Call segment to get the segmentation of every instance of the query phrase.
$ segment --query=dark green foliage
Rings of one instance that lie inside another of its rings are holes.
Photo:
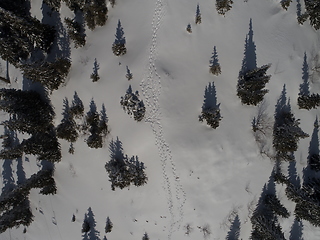
[[[118,188],[122,189],[126,187],[129,187],[132,182],[135,186],[139,186],[144,185],[147,181],[147,177],[144,171],[145,169],[143,162],[138,161],[138,157],[133,156],[130,160],[127,155],[124,155],[121,141],[118,139],[115,141],[111,141],[109,146],[110,154],[110,158],[111,157],[110,161],[106,163],[105,167],[110,179],[111,187],[113,191]]]
[[[186,29],[189,33],[193,33],[192,32],[191,24],[188,24]]]
[[[309,165],[312,171],[313,170],[317,172],[319,172],[320,170],[320,155],[318,154],[312,154],[309,159]]]
[[[275,121],[273,133],[273,146],[276,150],[277,156],[284,160],[292,160],[288,154],[288,153],[296,151],[298,147],[298,143],[301,138],[305,138],[309,136],[308,134],[304,133],[300,127],[299,128],[300,123],[299,119],[295,119],[294,115],[291,112],[290,106],[288,102],[288,104],[283,106],[282,108],[277,110],[278,111],[275,116]]]
[[[105,233],[107,233],[111,232],[113,227],[113,223],[111,221],[109,217],[108,216],[106,220]]]
[[[70,114],[71,114],[77,118],[77,117],[81,117],[83,115],[84,111],[84,107],[83,103],[79,97],[76,91],[74,94],[74,96],[72,102],[72,104],[69,110]]]
[[[86,39],[85,38],[86,36],[84,32],[84,27],[74,19],[66,18],[65,17],[65,22],[67,26],[68,34],[70,38],[74,43],[75,48],[83,47],[86,43]]]
[[[54,116],[54,112],[52,106],[46,101],[44,101],[38,93],[34,91],[24,91],[12,89],[0,89],[0,110],[5,111],[11,115],[11,119],[4,122],[4,125],[8,127],[11,130],[17,130],[21,132],[25,132],[31,134],[38,132],[44,132],[48,131],[51,127]]]
[[[30,10],[31,6],[29,0],[14,0],[16,1],[8,0],[1,0],[0,3],[0,7],[18,16],[22,17],[26,16],[30,16]]]
[[[125,96],[121,98],[120,104],[122,105],[124,111],[125,110],[129,115],[133,115],[135,120],[139,122],[140,121],[144,118],[146,109],[145,108],[143,101],[139,99],[139,94],[137,90],[134,94],[132,91],[131,85],[130,85],[127,91]]]
[[[281,4],[282,8],[284,8],[286,11],[290,5],[290,2],[291,4],[292,0],[281,0]]]
[[[86,22],[88,27],[90,30],[94,30],[96,26],[101,26],[105,25],[106,22],[108,17],[107,16],[108,10],[106,4],[106,0],[85,0],[85,3],[83,8],[84,16]]]
[[[40,21],[35,18],[28,16],[21,17],[14,14],[0,7],[0,39],[1,43],[0,48],[0,54],[3,59],[8,61],[12,64],[18,67],[21,60],[26,60],[34,49],[37,48],[47,52],[51,46],[53,42],[55,35],[55,29],[51,26],[40,23]]]
[[[50,91],[56,90],[63,84],[69,72],[71,65],[70,60],[65,58],[60,58],[53,62],[43,62],[28,64],[21,64],[21,68],[25,77],[35,82],[40,82],[43,86],[47,87]]]
[[[49,6],[52,10],[59,11],[59,10],[61,6],[61,0],[43,0],[43,2]]]
[[[313,108],[316,108],[320,106],[320,95],[318,94],[310,94],[309,96],[305,95],[300,95],[298,98],[297,102],[300,109],[305,109],[309,110]]]
[[[84,221],[82,225],[82,230],[81,231],[82,233],[86,233],[90,231],[91,228],[90,225],[89,221],[86,219],[84,219]]]
[[[218,13],[222,15],[224,15],[230,10],[231,10],[233,2],[232,0],[216,0],[216,8]]]
[[[61,152],[60,145],[58,141],[54,131],[51,131],[46,133],[42,132],[35,133],[28,139],[22,141],[21,145],[23,146],[23,150],[26,154],[30,154],[37,155],[37,159],[40,160],[46,160],[53,163],[61,161],[62,155],[61,157]]]
[[[67,99],[64,99],[64,104],[63,119],[62,119],[60,124],[58,125],[56,129],[57,133],[57,137],[60,138],[64,139],[70,142],[75,142],[77,139],[79,134],[78,133],[76,129],[76,124],[70,111],[69,104]]]
[[[213,75],[217,75],[217,77],[220,73],[221,75],[221,67],[218,61],[218,56],[217,52],[216,47],[214,47],[213,56],[211,57],[210,64],[210,71]]]
[[[268,91],[267,89],[264,89],[265,85],[269,82],[271,76],[270,75],[266,75],[266,71],[271,67],[270,63],[269,65],[265,65],[259,68],[258,68],[244,72],[241,71],[239,74],[239,78],[237,88],[237,95],[241,100],[242,103],[248,105],[255,105],[255,106],[263,100],[264,96]]]
[[[121,24],[120,20],[119,19],[118,24],[116,31],[116,38],[112,46],[112,50],[113,52],[116,56],[120,56],[126,54],[127,48],[126,50],[125,43],[126,45],[126,40],[124,36],[124,32],[122,27]]]
[[[63,0],[70,9],[71,10],[77,12],[75,11],[79,10],[83,9],[85,0]]]
[[[4,232],[7,228],[18,227],[20,225],[29,226],[33,219],[28,199],[27,198],[32,188],[41,188],[40,193],[45,194],[52,194],[56,193],[56,189],[55,184],[53,177],[53,170],[42,170],[37,173],[32,175],[31,177],[11,191],[5,194],[0,196],[0,232]]]
[[[103,145],[103,139],[108,133],[107,119],[104,104],[102,107],[102,115],[100,116],[96,110],[96,106],[93,100],[92,100],[90,104],[90,110],[87,114],[86,119],[86,124],[85,128],[89,130],[90,134],[90,135],[86,141],[88,146],[92,148],[101,148]]]
[[[3,139],[2,146],[3,147],[1,151],[0,152],[0,158],[3,159],[14,159],[22,157],[23,153],[23,151],[21,145],[19,145],[19,142],[15,133],[6,128],[5,129],[5,133],[0,137]]]
[[[309,16],[310,23],[317,31],[320,27],[320,1],[316,0],[305,0],[305,4],[306,12]]]
[[[270,210],[276,215],[280,216],[284,218],[288,218],[290,215],[287,209],[281,204],[279,200],[276,196],[277,195],[271,194],[267,194],[265,197],[265,204],[269,206]]]
[[[73,213],[71,221],[74,222],[75,222],[76,218],[74,214]]]

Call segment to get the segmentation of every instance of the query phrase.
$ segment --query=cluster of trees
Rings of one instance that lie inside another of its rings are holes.
[[[205,96],[204,103],[203,103],[201,115],[199,117],[199,121],[202,122],[205,120],[208,125],[214,129],[218,127],[221,119],[222,119],[220,112],[220,104],[221,103],[217,104],[216,93],[215,87],[213,82],[212,81],[205,89]]]
[[[107,123],[108,121],[105,107],[106,106],[102,105],[102,109],[100,115],[97,111],[97,108],[94,100],[91,100],[90,105],[90,109],[84,117],[84,107],[82,102],[77,93],[75,91],[71,106],[70,106],[67,98],[64,99],[64,109],[62,113],[63,117],[60,124],[56,128],[58,138],[68,140],[71,144],[70,150],[72,154],[74,150],[72,143],[76,142],[79,136],[79,133],[82,132],[86,134],[89,133],[89,135],[86,141],[87,145],[91,148],[101,148],[103,145],[103,141],[106,136],[109,132]]]
[[[130,115],[133,115],[135,121],[140,121],[144,118],[146,109],[142,100],[139,99],[139,94],[137,90],[134,94],[132,91],[131,85],[129,85],[129,87],[124,97],[121,97],[121,99],[120,103],[125,111]]]
[[[132,183],[136,186],[141,186],[145,184],[148,179],[145,173],[145,168],[144,163],[139,161],[137,156],[133,156],[130,158],[126,155],[124,155],[122,143],[118,138],[114,141],[111,141],[109,146],[110,154],[110,161],[106,163],[105,167],[107,172],[108,172],[111,184],[111,187],[113,191],[117,188],[124,189],[122,188],[129,187]]]

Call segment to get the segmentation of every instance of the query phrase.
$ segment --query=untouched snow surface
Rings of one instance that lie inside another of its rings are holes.
[[[275,162],[260,154],[251,129],[251,122],[257,111],[257,107],[242,105],[236,94],[238,76],[244,56],[244,46],[251,18],[257,65],[272,64],[267,73],[273,75],[266,87],[270,91],[265,97],[268,113],[273,121],[275,105],[285,85],[294,115],[301,120],[301,128],[310,135],[319,109],[299,110],[296,102],[302,78],[302,66],[305,53],[308,61],[311,92],[320,92],[319,76],[312,69],[319,50],[319,34],[306,22],[303,26],[296,23],[299,2],[304,13],[304,4],[302,0],[293,1],[287,11],[282,9],[279,0],[261,0],[235,1],[231,10],[223,17],[216,12],[214,0],[185,1],[179,0],[117,0],[114,9],[109,6],[108,21],[104,27],[98,27],[94,31],[86,30],[87,42],[86,47],[71,50],[72,68],[66,84],[50,96],[56,112],[56,124],[60,123],[64,97],[71,102],[75,90],[85,105],[85,112],[89,111],[89,104],[92,98],[100,111],[103,103],[106,107],[110,132],[102,149],[89,149],[84,141],[87,136],[82,136],[75,144],[75,155],[68,154],[69,143],[61,140],[63,159],[56,165],[55,178],[58,190],[56,195],[44,196],[38,194],[38,190],[31,190],[30,199],[35,220],[23,235],[23,227],[9,230],[0,235],[1,240],[17,239],[40,240],[65,240],[82,239],[81,228],[85,213],[91,207],[96,223],[95,230],[100,233],[97,239],[120,240],[128,239],[139,240],[146,231],[151,239],[165,240],[204,239],[202,228],[207,225],[212,232],[206,239],[225,239],[237,214],[240,220],[240,238],[248,239],[252,230],[250,218],[262,191],[263,185],[267,184]],[[140,161],[144,162],[149,180],[145,186],[112,191],[104,165],[110,159],[109,142],[118,137],[123,144],[125,154],[138,156]],[[222,119],[217,129],[212,129],[198,120],[204,98],[205,87],[214,82]],[[138,91],[146,106],[146,118],[138,123],[123,111],[119,103],[130,84],[134,92]],[[284,195],[284,186],[276,185],[276,191],[280,200],[288,209],[291,214],[289,219],[278,219],[288,240],[292,231],[294,204]],[[111,47],[119,18],[122,24],[126,40],[127,54],[120,57],[113,56]],[[301,175],[307,161],[310,137],[300,141],[299,149],[295,154],[297,172]],[[215,45],[223,74],[214,77],[209,71],[209,62]],[[303,221],[303,239],[320,239],[320,230]],[[25,156],[23,163],[24,170],[28,176],[40,169],[33,156]],[[11,87],[22,88],[21,72],[10,66],[10,77],[13,81]],[[95,57],[100,65],[99,74],[101,79],[94,83],[90,80]],[[32,14],[42,20],[41,0],[32,0]],[[104,234],[105,220],[109,216],[114,225],[112,233]],[[199,2],[202,24],[195,25],[196,6]],[[63,4],[60,18],[73,15]],[[126,80],[126,65],[134,75],[131,81]],[[185,235],[187,223],[193,228],[189,236]],[[16,180],[16,162],[12,161],[13,176]],[[185,31],[189,22],[192,28],[192,34]],[[283,163],[285,175],[289,164]],[[73,213],[76,218],[76,222],[71,221]]]

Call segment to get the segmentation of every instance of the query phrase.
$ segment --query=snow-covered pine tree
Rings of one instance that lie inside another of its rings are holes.
[[[126,50],[125,43],[126,45],[126,40],[124,36],[124,32],[122,27],[121,24],[120,20],[118,20],[118,25],[116,30],[116,34],[115,36],[116,38],[112,46],[112,50],[113,52],[116,56],[120,56],[126,54],[127,48]]]
[[[108,17],[107,15],[108,11],[106,4],[106,0],[85,0],[84,7],[83,5],[84,18],[86,22],[88,27],[90,30],[94,30],[96,26],[101,26],[105,25],[106,22]]]
[[[268,83],[271,77],[270,75],[266,75],[266,71],[270,68],[271,64],[267,64],[269,65],[263,65],[262,67],[251,70],[244,72],[240,71],[239,76],[239,78],[237,88],[237,95],[241,100],[242,103],[248,105],[255,105],[255,106],[263,100],[264,96],[268,91],[267,89],[264,89],[266,84]]]
[[[142,240],[149,240],[150,239],[147,233],[145,232],[142,238]]]
[[[218,56],[216,48],[216,46],[214,46],[214,49],[213,54],[210,61],[210,71],[213,75],[217,75],[217,77],[220,73],[221,75],[221,67],[218,61]]]
[[[320,10],[319,12],[320,5],[320,1],[314,0],[305,0],[305,5],[306,11],[309,16],[310,23],[316,30],[320,29]]]
[[[129,115],[133,115],[134,116],[134,120],[139,121],[140,121],[144,118],[146,109],[145,108],[143,101],[139,99],[139,94],[137,90],[134,94],[132,91],[131,85],[129,85],[129,87],[127,91],[125,96],[121,98],[120,104],[121,104],[123,108]]]
[[[90,110],[87,114],[86,119],[87,126],[89,129],[90,134],[86,141],[88,146],[91,148],[101,148],[103,143],[103,139],[101,135],[101,132],[99,127],[100,121],[100,117],[97,111],[96,106],[92,98],[90,105]]]
[[[128,173],[131,179],[131,181],[130,182],[134,184],[136,186],[141,186],[147,183],[148,178],[147,177],[145,173],[145,168],[144,163],[139,161],[137,155],[136,157],[132,156],[130,160],[127,161],[128,169]]]
[[[218,13],[222,15],[224,15],[230,10],[231,10],[233,2],[232,0],[216,0],[216,8]]]
[[[82,116],[84,112],[84,106],[82,101],[79,97],[76,91],[75,91],[72,102],[71,106],[69,110],[71,114],[77,118],[78,116],[78,118]]]

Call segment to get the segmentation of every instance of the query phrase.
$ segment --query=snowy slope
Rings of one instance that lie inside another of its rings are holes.
[[[292,2],[287,12],[283,10],[278,0],[262,0],[234,1],[233,8],[223,17],[216,12],[215,1],[118,0],[114,8],[109,7],[107,24],[92,31],[87,30],[87,45],[80,49],[71,49],[72,68],[66,85],[51,94],[51,99],[56,111],[56,125],[61,121],[64,97],[71,101],[75,90],[85,105],[85,112],[89,111],[89,103],[93,98],[99,111],[105,103],[111,131],[102,149],[89,149],[84,141],[87,136],[83,136],[75,143],[75,155],[68,154],[69,143],[61,140],[63,159],[56,165],[55,178],[58,189],[57,195],[50,196],[39,195],[37,190],[31,190],[30,199],[35,220],[23,235],[23,227],[9,230],[0,235],[0,239],[61,240],[82,239],[81,228],[85,213],[91,207],[96,223],[95,229],[100,232],[100,240],[104,237],[105,220],[108,215],[115,226],[112,231],[106,235],[108,239],[126,239],[139,240],[146,231],[151,239],[203,239],[203,234],[200,228],[208,224],[212,233],[207,239],[225,239],[236,212],[239,216],[241,224],[240,237],[248,240],[251,230],[250,215],[260,196],[263,186],[268,182],[274,163],[267,156],[261,156],[251,129],[251,121],[257,111],[257,107],[242,105],[236,94],[238,76],[244,55],[245,38],[249,31],[249,23],[252,18],[253,37],[256,47],[257,66],[272,63],[268,73],[273,76],[267,86],[269,93],[265,96],[268,107],[268,112],[272,119],[277,101],[285,83],[292,110],[296,117],[301,119],[301,128],[310,135],[319,109],[299,110],[296,101],[301,83],[303,58],[306,53],[310,70],[311,92],[320,92],[319,76],[311,75],[312,60],[319,51],[319,34],[306,23],[302,26],[297,23],[297,1]],[[104,165],[110,159],[108,147],[110,140],[118,138],[123,144],[125,154],[137,156],[147,166],[148,183],[141,187],[112,191]],[[214,82],[223,119],[218,128],[213,130],[198,120],[204,98],[204,91],[209,82]],[[138,123],[123,111],[119,103],[120,97],[124,95],[130,83],[134,91],[138,90],[147,107],[146,120]],[[119,18],[123,27],[127,43],[127,54],[120,57],[113,56],[111,47]],[[289,219],[279,219],[287,239],[289,237],[293,221],[294,204],[285,197],[284,186],[277,185],[277,193],[279,198],[292,214]],[[299,149],[295,154],[297,170],[299,174],[305,168],[310,137],[300,141]],[[223,73],[217,77],[209,73],[209,62],[215,45]],[[320,230],[303,221],[303,239],[320,239]],[[22,162],[28,177],[39,168],[32,156],[26,156],[31,160]],[[95,57],[100,65],[100,80],[94,84],[90,79]],[[17,80],[11,87],[22,88],[22,81],[19,71],[10,66],[10,77]],[[32,0],[32,14],[42,20],[41,0]],[[203,22],[197,26],[194,22],[196,7],[199,2]],[[60,17],[73,16],[63,4]],[[185,235],[185,224],[189,224],[194,228],[189,237]],[[134,75],[129,83],[126,78],[126,65]],[[192,27],[191,35],[185,30],[189,22]],[[75,222],[70,221],[73,214],[77,217]],[[14,161],[11,169],[17,169]],[[286,162],[282,169],[288,168]]]

